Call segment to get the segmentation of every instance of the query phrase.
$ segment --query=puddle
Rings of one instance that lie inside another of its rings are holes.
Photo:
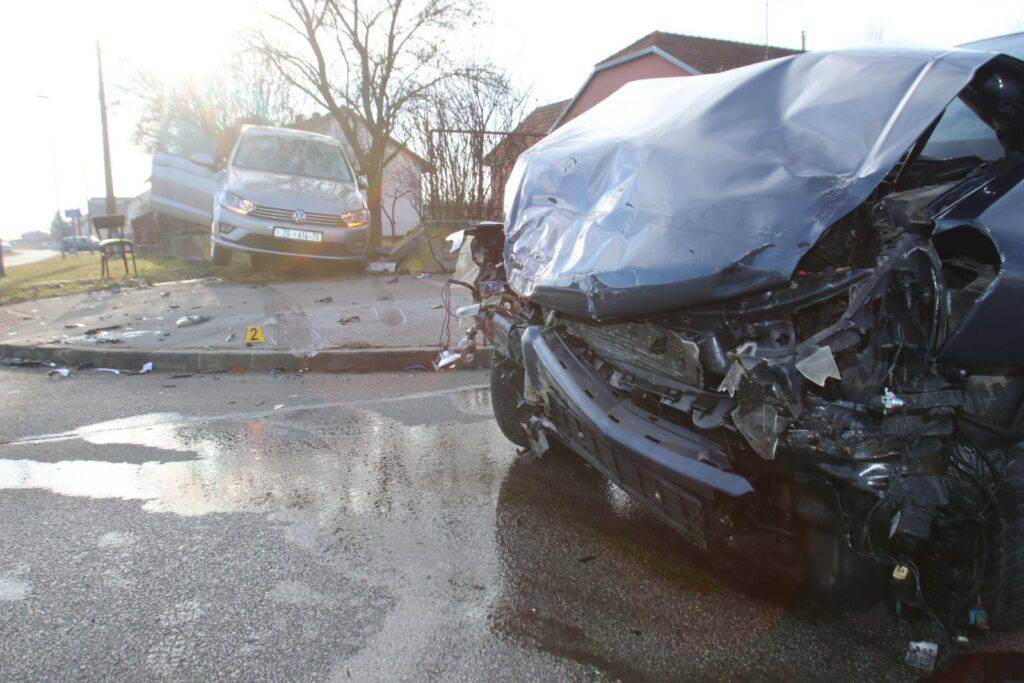
[[[170,461],[124,462],[85,460],[0,459],[0,489],[40,489],[67,496],[143,501],[144,510],[188,515],[268,509],[299,508],[361,515],[402,506],[409,497],[467,491],[500,481],[502,465],[486,455],[493,451],[512,453],[495,427],[484,422],[406,425],[353,402],[338,405],[290,406],[257,414],[196,418],[174,413],[151,413],[87,425],[69,431],[22,438],[9,444],[44,449],[67,449],[74,440],[103,445],[123,445],[191,453],[195,459]],[[453,415],[469,399],[475,413],[486,399],[477,388],[432,393],[442,400],[433,409]],[[473,444],[470,457],[444,458],[445,452],[459,454],[462,443]],[[395,398],[395,402],[419,400],[415,395]]]

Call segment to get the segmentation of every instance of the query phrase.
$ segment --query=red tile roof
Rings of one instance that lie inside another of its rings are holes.
[[[702,73],[714,73],[759,62],[765,60],[765,45],[662,32],[652,32],[598,63],[597,67],[607,62],[650,47],[657,47]],[[768,46],[767,53],[769,59],[797,54],[802,51],[774,46]]]
[[[484,158],[485,164],[498,164],[503,165],[513,160],[523,151],[545,136],[570,102],[568,99],[537,107],[518,124],[511,134],[504,137]]]

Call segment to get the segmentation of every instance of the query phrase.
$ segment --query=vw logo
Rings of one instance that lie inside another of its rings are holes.
[[[294,222],[298,224],[304,223],[306,219],[306,214],[302,209],[298,209],[293,211],[292,216]]]

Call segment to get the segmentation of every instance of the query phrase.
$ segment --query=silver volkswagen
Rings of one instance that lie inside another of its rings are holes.
[[[260,264],[263,256],[294,256],[340,261],[363,260],[369,219],[365,200],[360,191],[366,183],[356,176],[340,144],[329,136],[291,129],[262,126],[244,126],[226,159],[219,164],[211,150],[201,149],[185,154],[173,149],[154,154],[153,201],[167,213],[190,223],[211,225],[211,257],[216,265],[228,265],[235,251],[248,252],[255,266]]]

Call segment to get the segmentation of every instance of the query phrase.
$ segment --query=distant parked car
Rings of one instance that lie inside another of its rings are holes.
[[[12,247],[10,243],[5,241],[0,241],[0,250],[4,253],[9,253],[12,251]]]
[[[267,255],[296,256],[335,261],[362,260],[370,216],[360,190],[366,183],[356,176],[340,144],[328,136],[298,130],[261,126],[245,126],[223,164],[217,162],[209,151],[193,151],[197,145],[169,144],[154,156],[151,202],[163,213],[190,223],[211,224],[211,258],[217,266],[230,263],[234,251],[248,252],[255,263]]]
[[[98,250],[98,242],[95,238],[80,236],[69,236],[62,238],[61,243],[62,250],[68,252],[83,252],[87,251],[91,253]]]

